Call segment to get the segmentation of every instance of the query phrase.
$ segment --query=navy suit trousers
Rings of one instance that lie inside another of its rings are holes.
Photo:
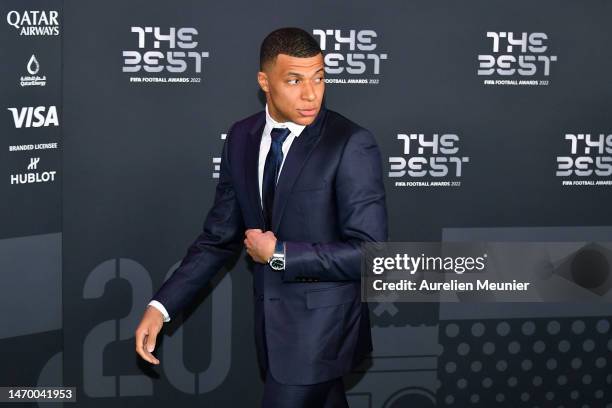
[[[343,381],[341,377],[327,381],[310,385],[297,385],[281,384],[274,379],[270,372],[269,367],[266,367],[264,394],[262,400],[261,408],[349,408],[347,400]],[[268,353],[266,340],[264,335],[264,349],[266,354]]]

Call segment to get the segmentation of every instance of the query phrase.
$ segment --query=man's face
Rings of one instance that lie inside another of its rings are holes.
[[[325,89],[324,78],[324,62],[322,54],[311,57],[294,57],[284,54],[279,54],[275,60],[264,67],[264,71],[258,72],[258,82],[265,93],[269,112],[273,119],[280,122],[290,121],[302,125],[308,125],[313,122],[320,109]]]

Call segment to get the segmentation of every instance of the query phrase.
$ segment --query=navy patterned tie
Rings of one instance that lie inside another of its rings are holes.
[[[265,222],[265,230],[271,230],[273,204],[276,184],[283,159],[282,145],[290,133],[289,128],[272,128],[271,135],[272,142],[265,163],[262,185],[262,200]]]

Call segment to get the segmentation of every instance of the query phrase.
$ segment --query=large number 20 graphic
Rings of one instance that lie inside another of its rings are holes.
[[[212,293],[211,343],[210,364],[204,372],[195,373],[190,371],[183,365],[183,328],[179,327],[173,334],[164,338],[163,357],[161,367],[169,381],[176,389],[189,394],[204,394],[218,387],[228,375],[231,364],[231,333],[232,285],[230,273],[226,273]],[[108,320],[96,325],[85,337],[83,347],[83,385],[85,394],[92,397],[140,396],[153,395],[153,381],[145,375],[104,375],[104,349],[112,343],[132,338],[143,312],[138,301],[132,303],[132,308],[127,316],[118,320]],[[152,282],[148,271],[140,264],[130,259],[120,258],[105,261],[94,268],[86,280],[83,290],[83,299],[93,299],[102,297],[107,283],[115,279],[125,279],[132,287],[132,298],[138,300],[148,300],[152,295]],[[167,273],[166,280],[180,263],[176,263]]]

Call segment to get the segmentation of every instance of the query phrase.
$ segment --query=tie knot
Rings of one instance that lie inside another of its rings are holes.
[[[272,143],[282,145],[290,133],[290,130],[287,128],[272,128],[271,133]]]

